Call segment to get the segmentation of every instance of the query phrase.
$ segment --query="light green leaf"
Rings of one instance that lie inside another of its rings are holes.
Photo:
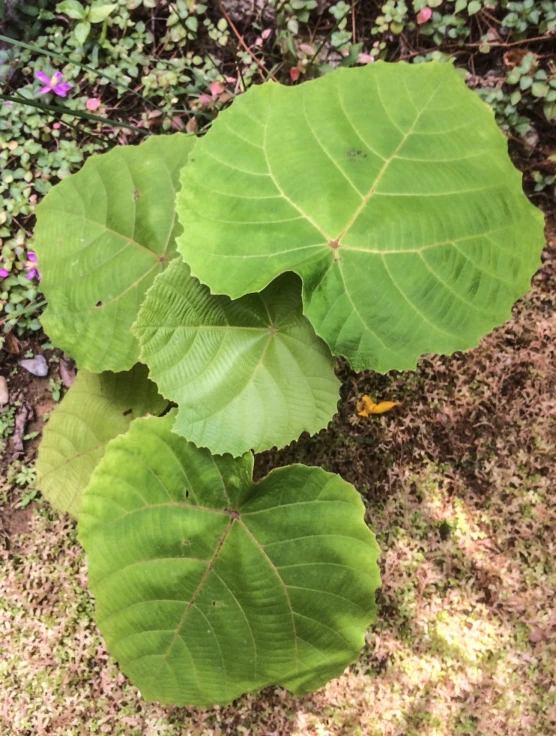
[[[141,365],[136,365],[131,371],[117,374],[111,373],[93,374],[82,370],[60,404],[55,408],[44,430],[37,461],[37,486],[56,508],[77,518],[79,512],[82,492],[88,483],[92,472],[103,456],[108,442],[119,434],[125,433],[134,419],[148,413],[159,414],[169,403],[158,395],[156,386],[147,378],[147,369]]]
[[[91,25],[89,21],[85,21],[77,24],[74,30],[74,34],[78,42],[83,45],[88,37],[91,29]]]
[[[519,90],[515,90],[510,97],[510,103],[515,106],[516,105],[520,102],[522,96],[520,91]]]
[[[109,4],[107,5],[100,5],[92,6],[89,11],[88,16],[88,20],[92,23],[98,23],[102,22],[117,8],[117,4]]]
[[[178,215],[187,227],[187,237],[178,238],[178,247],[193,273],[215,293],[224,293],[234,298],[260,290],[283,271],[295,271],[303,278],[304,313],[335,354],[345,355],[356,369],[384,370],[413,368],[422,352],[449,353],[476,345],[481,336],[510,317],[512,303],[528,289],[544,243],[542,214],[529,203],[522,191],[521,176],[508,157],[506,139],[496,125],[492,110],[470,91],[450,64],[435,62],[417,65],[376,63],[357,69],[343,69],[294,88],[271,83],[253,87],[217,118],[207,135],[200,140],[189,164],[182,173],[182,188],[177,201]]]
[[[54,187],[38,207],[35,245],[42,274],[41,287],[48,300],[48,307],[42,318],[44,328],[54,343],[73,356],[79,366],[95,372],[127,370],[137,361],[139,348],[131,329],[144,295],[158,273],[163,270],[175,252],[175,236],[180,227],[175,221],[174,201],[179,172],[186,162],[195,140],[193,136],[176,134],[171,136],[154,136],[139,146],[119,146],[106,154],[89,158],[80,172],[69,177]]]
[[[475,14],[479,12],[482,8],[481,3],[479,0],[470,0],[472,1],[468,3],[467,7],[467,11],[470,16]]]
[[[543,82],[534,82],[531,87],[532,94],[536,97],[544,97],[549,93],[549,88],[547,84]]]
[[[85,493],[79,523],[80,538],[88,555],[90,587],[97,601],[97,621],[111,653],[148,701],[202,706],[229,703],[242,693],[277,684],[300,694],[318,688],[356,658],[364,642],[364,630],[374,619],[374,593],[380,582],[376,560],[379,548],[364,522],[364,507],[355,489],[337,476],[300,465],[277,469],[256,485],[251,480],[253,457],[212,456],[172,432],[173,415],[134,421],[127,435],[112,440]]]
[[[86,10],[78,0],[65,0],[56,5],[56,11],[64,14],[72,19],[79,20],[86,17]]]
[[[550,121],[556,118],[556,101],[553,102],[545,103],[543,107],[543,111],[545,116],[548,121]]]
[[[292,274],[283,275],[260,294],[248,295],[234,302],[225,296],[211,296],[209,290],[190,275],[189,268],[176,258],[148,292],[134,329],[141,346],[141,360],[149,366],[151,376],[166,397],[178,403],[179,410],[174,430],[199,446],[208,448],[215,454],[230,453],[236,457],[251,449],[259,452],[275,446],[281,447],[298,438],[303,431],[314,434],[327,425],[336,411],[340,384],[334,374],[334,361],[326,344],[317,336],[302,312],[300,280]]]
[[[198,20],[196,16],[188,16],[185,20],[185,24],[187,28],[193,32],[197,32],[198,28]]]

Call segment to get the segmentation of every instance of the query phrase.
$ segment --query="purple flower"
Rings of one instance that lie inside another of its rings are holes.
[[[10,273],[7,269],[3,268],[0,268],[0,278],[7,278],[10,274]]]
[[[25,268],[27,272],[27,279],[31,280],[35,278],[40,281],[41,274],[37,266],[37,257],[35,253],[31,251],[28,251],[27,256],[28,259]]]
[[[39,94],[45,94],[51,92],[61,97],[66,97],[67,93],[72,87],[72,85],[63,81],[63,74],[60,72],[55,72],[51,79],[43,71],[37,71],[35,76],[45,85],[39,90]]]

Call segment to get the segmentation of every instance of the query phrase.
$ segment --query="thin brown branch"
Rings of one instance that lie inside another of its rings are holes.
[[[261,60],[254,54],[233,22],[222,4],[221,0],[217,0],[218,6],[222,14],[238,41],[259,67],[267,75],[267,79],[270,78],[274,80],[272,81],[279,82],[274,75],[270,73]]]

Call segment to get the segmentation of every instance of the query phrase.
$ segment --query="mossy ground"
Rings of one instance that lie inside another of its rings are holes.
[[[87,590],[86,564],[77,541],[74,523],[56,514],[43,501],[8,517],[5,542],[0,552],[0,735],[5,736],[72,736],[94,734],[121,736],[249,735],[260,736],[450,736],[454,734],[487,734],[491,736],[547,736],[556,732],[556,687],[553,674],[556,651],[555,479],[556,425],[556,273],[553,247],[549,247],[530,294],[517,305],[513,320],[484,339],[478,349],[451,357],[423,358],[416,372],[383,376],[342,372],[344,382],[342,407],[330,430],[258,459],[258,470],[294,461],[324,466],[356,484],[367,504],[369,525],[376,531],[383,551],[380,563],[383,577],[377,622],[357,663],[320,692],[298,699],[277,688],[239,699],[233,706],[203,711],[146,704],[107,654],[93,620],[93,602]],[[354,403],[365,392],[377,399],[403,400],[402,407],[381,417],[359,418]],[[12,508],[20,496],[6,479],[2,491],[5,509]]]

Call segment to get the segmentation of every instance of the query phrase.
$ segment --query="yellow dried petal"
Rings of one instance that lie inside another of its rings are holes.
[[[377,414],[381,414],[389,411],[395,407],[401,405],[402,402],[398,402],[386,401],[375,404],[368,395],[364,395],[356,404],[356,409],[359,416],[366,417]]]

